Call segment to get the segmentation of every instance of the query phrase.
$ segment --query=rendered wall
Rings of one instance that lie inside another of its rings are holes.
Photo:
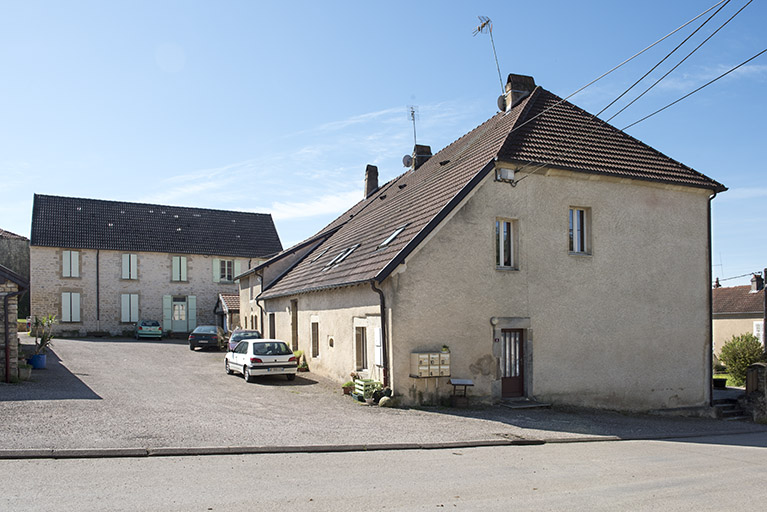
[[[708,398],[708,302],[707,191],[559,171],[531,175],[514,187],[488,178],[465,203],[391,278],[392,335],[395,390],[412,402],[434,394],[434,380],[409,378],[409,352],[451,347],[452,377],[474,379],[474,399],[492,400],[500,398],[499,352],[490,318],[528,326],[528,396],[555,403],[633,410],[706,405]],[[519,231],[519,271],[495,270],[494,224],[497,217],[517,219]],[[571,206],[592,208],[592,255],[573,255],[568,253],[568,213]],[[438,394],[445,397],[451,390],[445,378],[439,380]]]
[[[291,299],[297,300],[298,314],[298,349],[303,351],[311,371],[342,383],[348,381],[350,373],[355,370],[355,326],[363,326],[367,328],[368,372],[362,372],[362,376],[382,381],[382,374],[374,363],[374,329],[380,326],[380,301],[378,296],[370,287],[355,286],[270,300],[266,301],[266,311],[275,313],[276,327],[276,337],[290,344],[292,339],[291,322]],[[311,332],[311,323],[316,320],[319,324],[319,357],[312,357]]]
[[[714,354],[718,356],[721,352],[722,346],[734,336],[739,336],[746,333],[753,334],[754,330],[753,325],[755,321],[763,322],[763,318],[760,314],[748,315],[733,315],[727,318],[715,317],[713,323]]]

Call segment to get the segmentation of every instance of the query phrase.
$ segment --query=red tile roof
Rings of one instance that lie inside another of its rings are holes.
[[[267,283],[262,298],[271,298],[322,289],[385,279],[390,273],[494,167],[495,160],[505,160],[514,164],[537,163],[585,172],[660,182],[720,191],[726,189],[723,185],[671,159],[567,102],[544,90],[538,87],[506,112],[501,112],[437,153],[415,171],[409,171],[382,186],[376,193],[358,203],[320,232],[338,229],[275,283]],[[359,244],[340,264],[330,265],[331,261],[343,251]],[[402,225],[404,229],[386,248],[379,245]],[[581,135],[589,135],[581,141]]]
[[[750,284],[742,286],[728,287],[717,288],[713,289],[713,314],[740,313],[753,313],[761,315],[764,313],[764,289],[752,293]]]
[[[240,299],[239,294],[220,294],[220,299],[227,311],[239,311],[240,307]]]

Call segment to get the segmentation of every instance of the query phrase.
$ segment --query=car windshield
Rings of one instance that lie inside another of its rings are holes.
[[[199,333],[216,333],[216,327],[214,326],[199,326],[192,332]]]
[[[248,331],[244,332],[240,331],[235,333],[231,336],[231,340],[233,341],[245,339],[257,339],[262,337],[258,331]]]
[[[292,352],[285,342],[271,342],[253,343],[253,355],[291,355]]]

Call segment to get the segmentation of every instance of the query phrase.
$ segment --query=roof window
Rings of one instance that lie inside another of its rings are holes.
[[[360,244],[357,244],[345,249],[337,255],[327,264],[323,270],[327,270],[327,269],[340,263],[350,255],[354,250],[360,246]]]
[[[325,253],[327,253],[330,248],[331,247],[327,247],[314,257],[310,262],[311,263],[315,262],[316,261],[322,257]]]
[[[385,247],[393,241],[408,225],[409,224],[405,224],[399,227],[380,244],[379,243],[378,249],[384,248]]]

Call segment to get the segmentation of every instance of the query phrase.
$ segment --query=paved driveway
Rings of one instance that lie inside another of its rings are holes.
[[[514,439],[537,440],[569,440],[583,438],[647,438],[765,430],[762,426],[702,419],[648,417],[586,411],[541,410],[514,411],[498,407],[462,410],[444,408],[388,409],[363,405],[343,396],[338,385],[306,372],[290,383],[284,376],[262,377],[249,385],[238,375],[225,375],[222,352],[191,350],[180,340],[144,341],[104,339],[56,340],[46,370],[34,370],[32,381],[14,385],[0,384],[0,450],[21,449],[136,448],[180,447],[345,445],[391,443],[438,443]]]

